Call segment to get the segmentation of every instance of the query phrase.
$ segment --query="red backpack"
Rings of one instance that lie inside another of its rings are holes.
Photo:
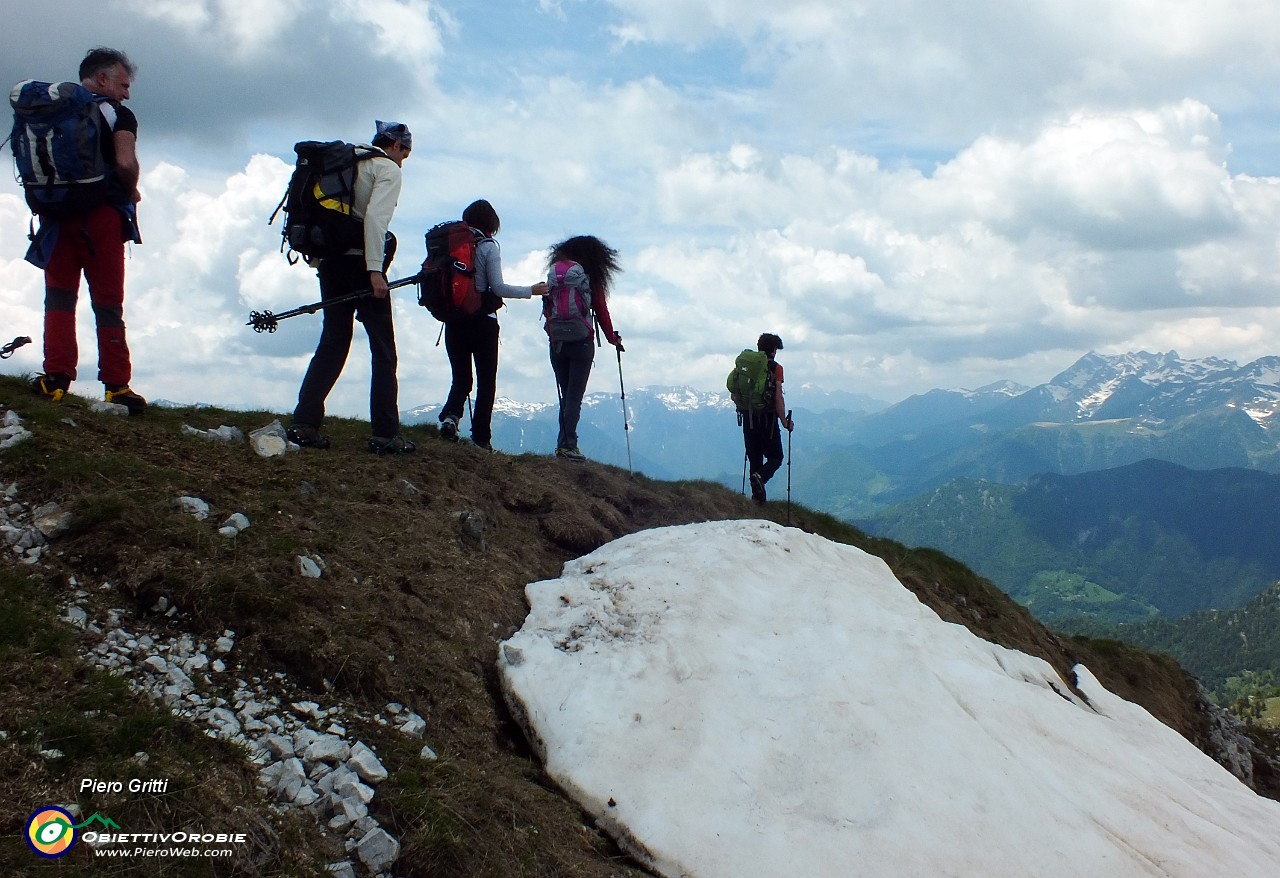
[[[443,322],[453,322],[481,314],[495,313],[502,305],[502,299],[488,290],[478,290],[476,280],[476,247],[482,240],[489,240],[482,233],[461,221],[448,221],[432,227],[426,234],[426,259],[422,266],[419,283],[419,304],[428,309],[432,316]]]

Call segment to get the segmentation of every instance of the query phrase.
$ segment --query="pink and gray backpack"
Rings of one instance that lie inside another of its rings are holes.
[[[580,264],[566,259],[552,264],[547,277],[548,291],[544,299],[544,316],[546,320],[546,329],[552,343],[579,341],[592,337],[594,329],[590,280]]]

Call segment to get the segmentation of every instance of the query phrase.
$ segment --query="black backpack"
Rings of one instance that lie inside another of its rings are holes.
[[[427,308],[436,319],[446,323],[460,321],[479,314],[492,314],[503,306],[502,298],[488,290],[479,290],[476,281],[476,249],[478,244],[486,239],[483,233],[461,221],[445,221],[432,227],[425,235],[426,255],[419,277],[419,304]]]
[[[269,226],[283,208],[284,214],[281,250],[293,264],[299,255],[310,265],[313,260],[342,255],[352,249],[363,249],[363,222],[351,213],[358,162],[386,154],[375,147],[362,147],[340,141],[327,142],[303,141],[295,144],[296,166],[285,193],[269,220]]]

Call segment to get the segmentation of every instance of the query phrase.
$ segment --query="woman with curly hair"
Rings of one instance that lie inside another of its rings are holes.
[[[579,449],[577,430],[582,404],[594,357],[599,333],[620,352],[624,351],[620,334],[614,329],[608,307],[608,299],[613,275],[621,270],[616,251],[595,236],[575,236],[553,246],[548,261],[549,270],[543,311],[550,344],[550,360],[556,379],[559,401],[559,427],[556,456],[574,461],[586,460]]]

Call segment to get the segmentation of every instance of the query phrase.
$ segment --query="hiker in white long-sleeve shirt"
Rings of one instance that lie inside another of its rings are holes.
[[[304,447],[328,448],[330,439],[320,433],[326,399],[343,369],[352,340],[355,319],[359,319],[367,333],[371,355],[370,420],[373,434],[369,441],[369,451],[380,454],[401,454],[415,451],[414,444],[399,435],[397,360],[391,304],[386,273],[394,252],[394,238],[388,232],[401,190],[401,166],[412,150],[412,137],[405,124],[377,122],[373,144],[361,148],[377,152],[376,156],[359,162],[353,190],[352,214],[363,221],[364,245],[341,256],[321,259],[318,270],[322,301],[327,301],[370,289],[372,295],[323,308],[321,337],[300,389],[288,439]]]

